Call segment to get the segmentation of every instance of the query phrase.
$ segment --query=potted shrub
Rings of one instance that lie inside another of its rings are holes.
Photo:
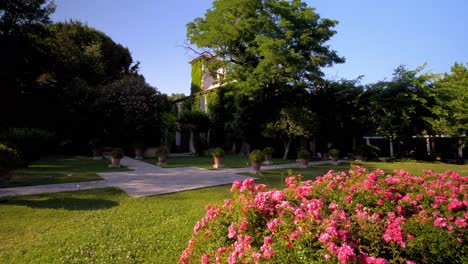
[[[140,160],[144,159],[144,152],[145,150],[144,145],[145,147],[143,140],[136,140],[133,145],[134,145],[135,155],[135,159]]]
[[[167,164],[167,159],[169,152],[168,148],[165,146],[160,146],[156,152],[156,153],[158,157],[158,165],[163,165]]]
[[[93,159],[96,160],[100,160],[103,158],[103,154],[102,141],[98,138],[92,138],[89,142],[89,146],[91,147],[92,151]]]
[[[274,151],[274,148],[270,147],[267,147],[263,149],[263,152],[265,156],[265,162],[264,160],[263,164],[268,165],[269,165],[273,164],[272,159],[272,155]]]
[[[123,150],[120,148],[114,148],[111,153],[111,156],[112,164],[109,166],[114,167],[121,167],[120,162],[124,155]]]
[[[340,151],[337,149],[330,149],[328,152],[329,157],[331,158],[333,162],[337,162],[340,154]]]
[[[372,145],[361,145],[356,148],[355,155],[356,160],[366,161],[369,160],[377,159],[380,153],[380,149],[376,146]]]
[[[218,147],[219,148],[214,149],[211,153],[214,159],[214,163],[213,168],[219,168],[223,167],[222,163],[222,159],[223,159],[225,154],[224,150]]]
[[[251,152],[249,156],[249,159],[251,163],[251,167],[254,172],[255,170],[255,173],[259,173],[262,161],[263,162],[265,158],[265,157],[264,153],[260,150],[256,149]]]
[[[298,154],[298,159],[300,159],[300,164],[301,162],[302,167],[307,168],[308,166],[309,161],[311,157],[311,154],[307,149],[303,148],[302,148],[298,151],[297,156]]]

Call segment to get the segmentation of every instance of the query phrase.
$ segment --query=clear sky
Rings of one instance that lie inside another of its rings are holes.
[[[363,83],[371,83],[391,77],[393,70],[402,63],[412,69],[427,62],[426,70],[438,73],[449,71],[454,62],[468,62],[468,1],[462,0],[307,0],[308,5],[314,7],[321,17],[339,20],[339,25],[335,28],[338,32],[328,44],[342,56],[346,57],[346,63],[323,70],[328,78],[335,79],[345,78],[350,80],[364,74]],[[128,47],[134,59],[141,62],[140,71],[145,77],[147,82],[163,93],[190,93],[190,66],[187,62],[196,55],[186,52],[181,46],[186,40],[186,32],[185,25],[197,17],[201,17],[210,6],[213,0],[55,0],[57,8],[52,17],[53,21],[78,20],[84,22],[108,35],[116,42]]]

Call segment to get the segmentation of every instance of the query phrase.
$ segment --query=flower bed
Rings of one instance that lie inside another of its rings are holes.
[[[363,167],[355,166],[348,173],[331,171],[313,181],[301,181],[301,175],[286,178],[286,188],[282,190],[268,190],[264,184],[254,184],[252,179],[234,182],[231,189],[234,198],[225,201],[222,205],[208,205],[206,215],[193,227],[194,235],[180,257],[179,263],[334,263],[468,263],[467,233],[468,177],[461,177],[455,172],[448,171],[443,174],[436,174],[429,170],[423,172],[423,176],[414,176],[402,170],[386,176],[382,170],[367,172]]]

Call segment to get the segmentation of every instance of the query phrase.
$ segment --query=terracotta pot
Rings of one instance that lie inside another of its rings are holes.
[[[142,148],[136,148],[135,151],[135,159],[140,160],[144,158],[144,149]]]
[[[261,163],[262,162],[252,161],[251,162],[251,166],[252,170],[253,170],[258,173],[260,171]]]
[[[272,159],[272,155],[270,154],[266,154],[265,157],[265,162],[264,160],[263,164],[268,165],[269,165],[273,164]]]
[[[167,156],[159,156],[158,161],[159,159],[159,163],[157,164],[164,165],[167,163]]]
[[[303,168],[308,168],[308,166],[309,160],[307,159],[301,159],[300,162]]]
[[[222,163],[222,159],[224,158],[218,157],[213,157],[214,159],[214,163],[213,168],[219,168],[223,167]]]
[[[92,149],[93,160],[94,159],[102,159],[103,153],[103,152],[102,148],[96,148]]]
[[[112,165],[115,166],[119,166],[120,164],[121,158],[116,158],[112,157],[111,161],[112,159]]]

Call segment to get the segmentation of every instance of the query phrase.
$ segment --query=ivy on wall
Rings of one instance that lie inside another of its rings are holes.
[[[191,94],[193,94],[202,91],[202,84],[203,72],[202,68],[203,62],[202,58],[192,62],[191,81]]]
[[[192,62],[191,81],[191,94],[197,93],[203,90],[203,82],[202,84],[203,76],[203,71],[202,66],[204,62],[204,60],[203,59],[199,59]],[[196,96],[193,102],[192,109],[198,111],[200,110],[200,100],[199,96]]]

